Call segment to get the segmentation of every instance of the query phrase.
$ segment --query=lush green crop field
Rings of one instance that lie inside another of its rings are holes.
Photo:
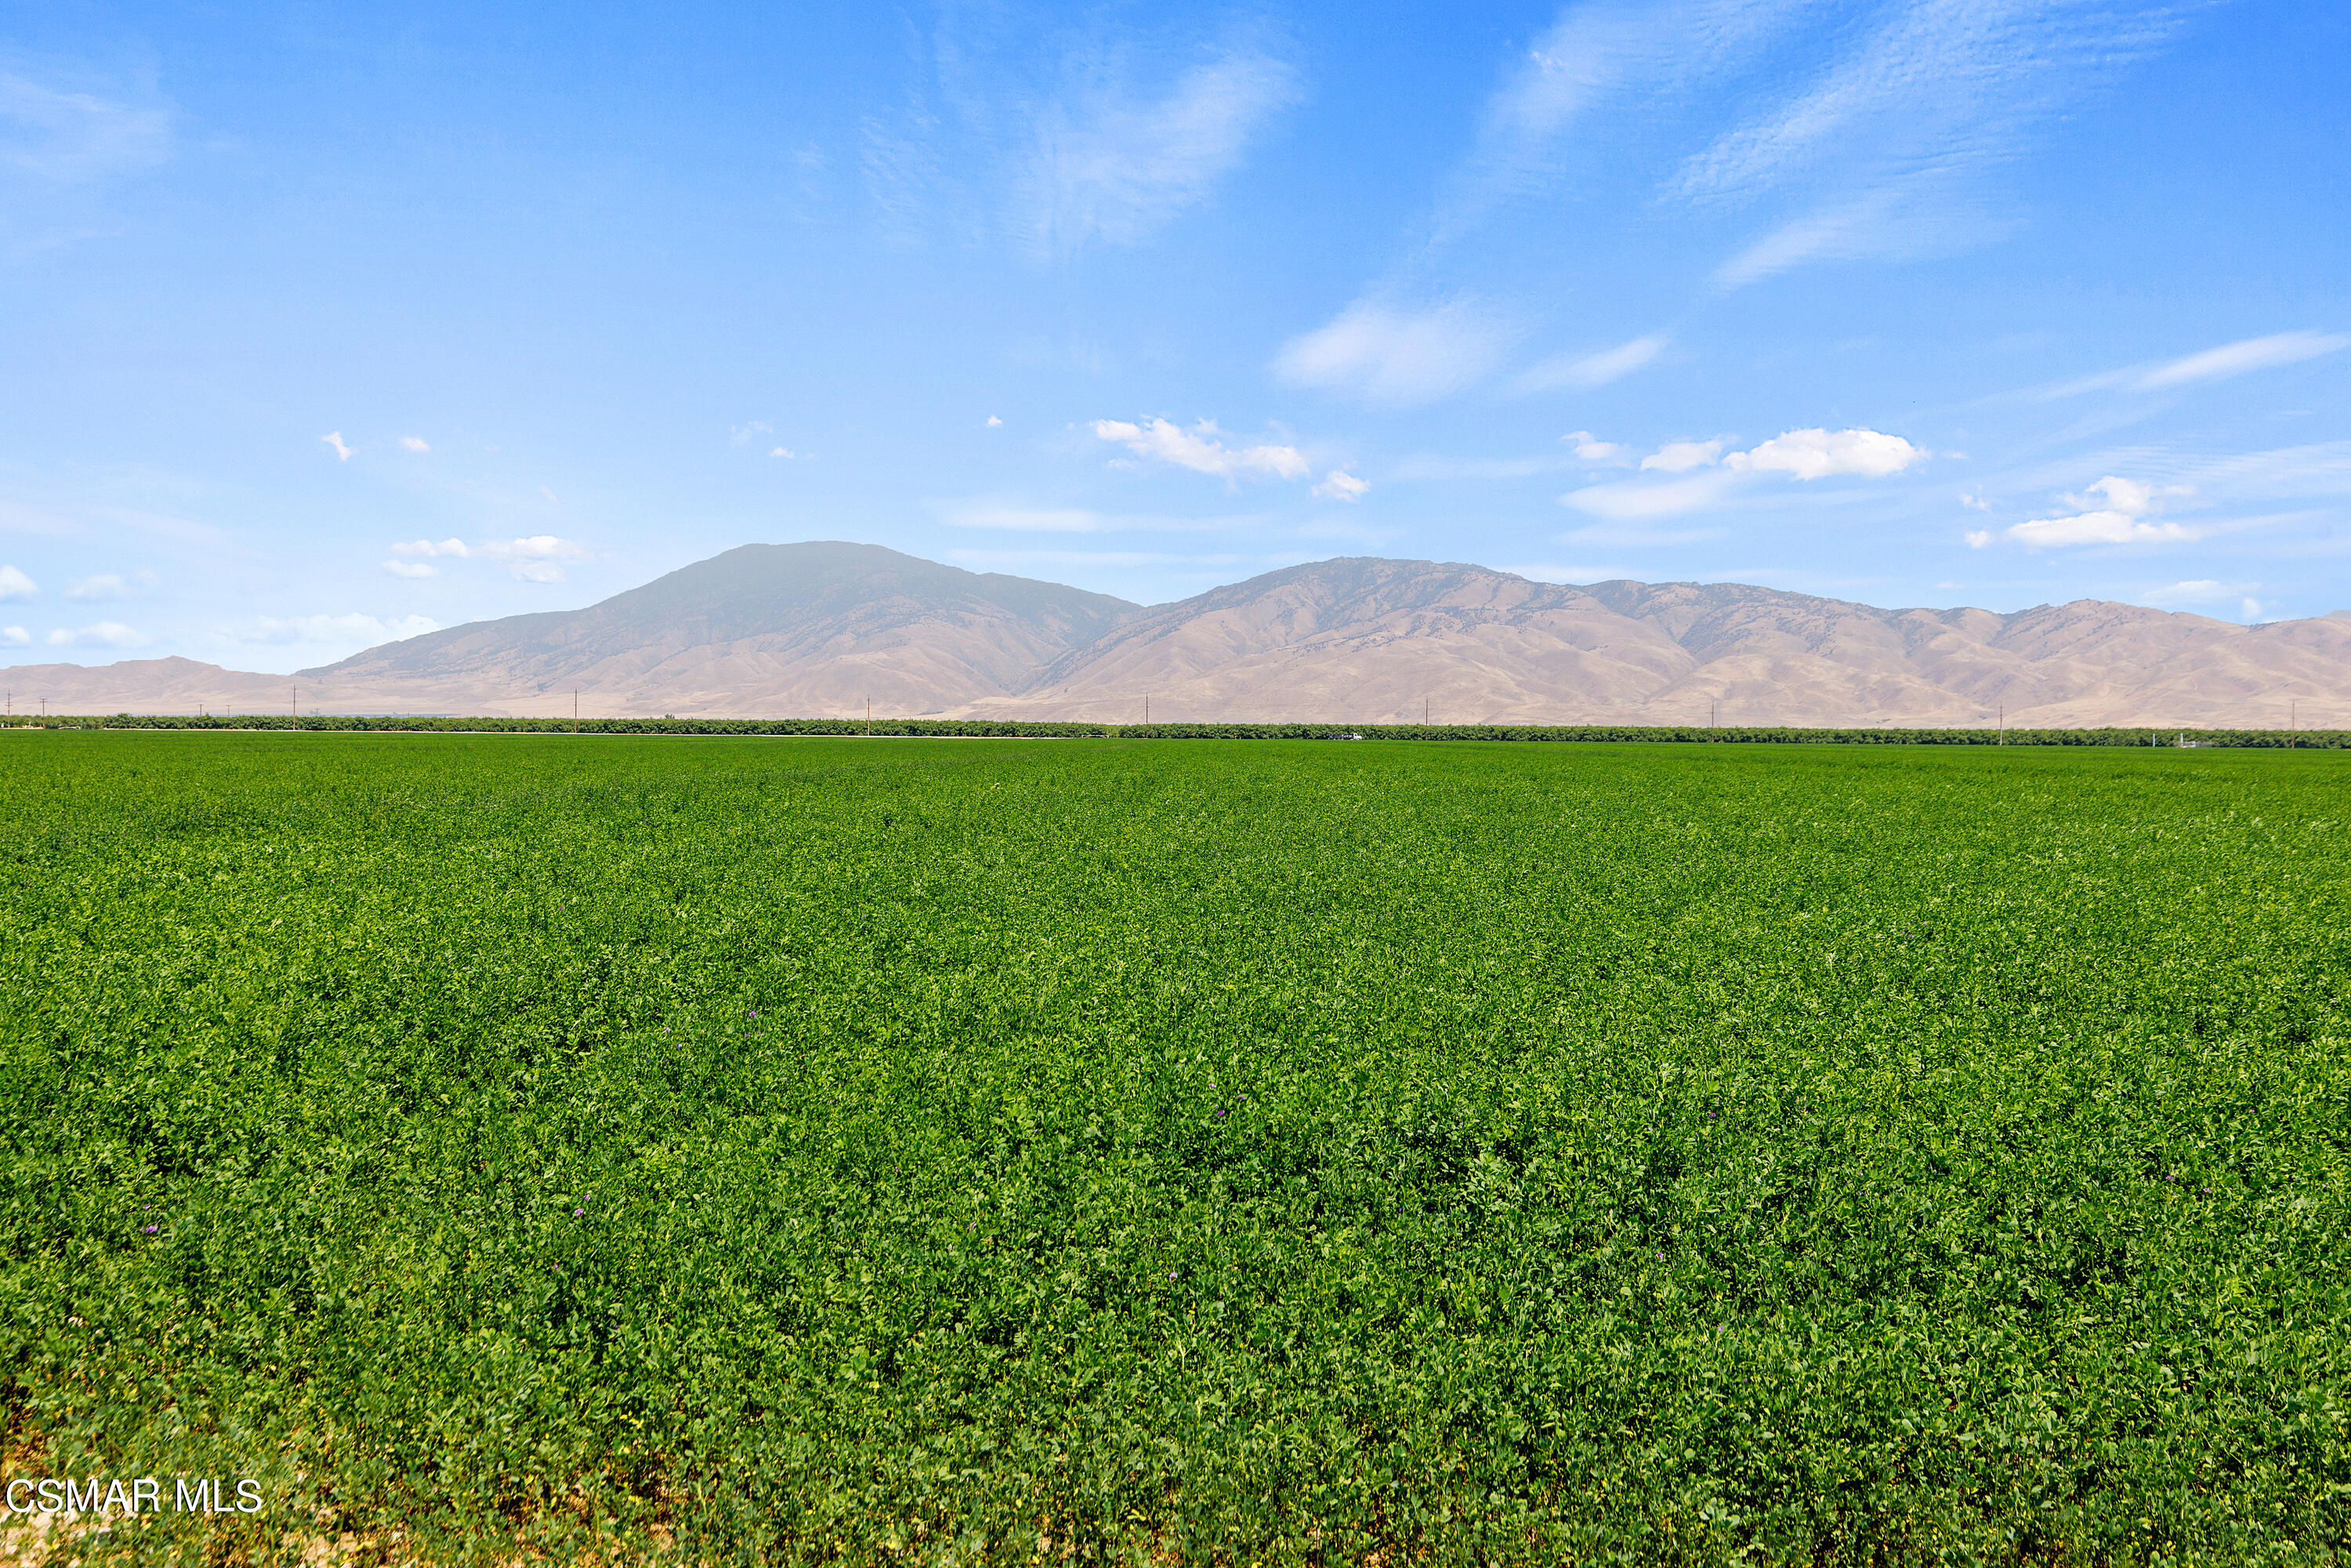
[[[337,1533],[392,1560],[636,1557],[1277,1562],[2333,1561],[2351,1551],[2351,764],[2337,754],[1180,742],[729,740],[129,733],[0,734],[0,1321],[10,1424],[7,1476],[256,1476],[268,1511],[72,1535],[78,1550],[265,1558]]]

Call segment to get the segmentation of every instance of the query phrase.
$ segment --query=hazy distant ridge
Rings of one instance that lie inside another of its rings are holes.
[[[1977,609],[1885,609],[1741,584],[1548,584],[1472,565],[1355,557],[1297,566],[1149,609],[1063,585],[963,570],[866,544],[827,543],[742,546],[590,607],[472,623],[381,646],[296,677],[253,675],[180,659],[17,668],[10,684],[62,712],[283,709],[298,679],[305,709],[527,714],[587,713],[780,716],[882,714],[1105,720],[1158,719],[1587,722],[1772,724],[1982,724],[2001,714],[2017,725],[2269,724],[2351,725],[2351,619],[2336,616],[2251,627],[2115,602],[2085,601],[2005,615]]]

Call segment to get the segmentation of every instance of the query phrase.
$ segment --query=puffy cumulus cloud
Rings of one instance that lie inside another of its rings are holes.
[[[413,435],[404,435],[400,438],[400,445],[408,452],[418,454],[429,453],[431,449],[429,444],[423,438]]]
[[[769,457],[789,460],[799,460],[807,455],[797,454],[789,448],[779,445],[772,448],[768,454]]]
[[[29,632],[22,626],[11,625],[0,628],[0,645],[14,646],[28,646],[32,641]]]
[[[1716,463],[1725,444],[1721,441],[1667,443],[1637,465],[1642,471],[1656,471],[1669,474],[1684,474]]]
[[[1202,420],[1188,432],[1163,418],[1153,418],[1144,424],[1111,420],[1094,420],[1091,427],[1099,439],[1119,443],[1142,457],[1232,480],[1251,474],[1288,479],[1304,478],[1311,471],[1305,457],[1295,446],[1266,444],[1250,447],[1227,447],[1217,437],[1222,434],[1213,421]]]
[[[1437,401],[1486,379],[1499,362],[1513,334],[1467,300],[1456,300],[1419,312],[1403,312],[1368,301],[1358,301],[1324,326],[1289,341],[1273,361],[1273,372],[1288,383],[1342,391],[1379,407],[1411,407]]]
[[[1318,498],[1353,503],[1360,500],[1371,486],[1367,482],[1341,470],[1335,469],[1329,472],[1322,483],[1314,486],[1309,494]]]
[[[382,563],[397,576],[416,577],[434,575],[432,568],[418,570],[408,565],[418,558],[448,558],[491,560],[507,565],[511,575],[521,580],[551,583],[566,580],[562,562],[592,560],[592,552],[580,543],[548,534],[473,544],[454,538],[438,542],[423,539],[395,543],[391,548],[392,555],[408,559]]]
[[[1807,481],[1834,476],[1887,476],[1925,459],[1929,454],[1899,436],[1858,428],[1834,432],[1814,428],[1787,432],[1744,453],[1733,453],[1723,460],[1725,466],[1736,471],[1784,473]]]
[[[1003,420],[998,416],[991,414],[985,420],[985,428],[1000,428],[1003,424]]]
[[[37,582],[26,573],[12,564],[0,564],[0,601],[30,599],[39,592]]]
[[[61,628],[52,631],[45,640],[50,646],[100,646],[116,649],[131,649],[145,645],[149,640],[145,635],[120,622],[108,621],[73,629]]]
[[[1520,392],[1534,392],[1563,387],[1595,388],[1623,378],[1654,361],[1669,341],[1664,335],[1647,335],[1632,340],[1610,349],[1583,355],[1564,354],[1544,361],[1520,374],[1512,385]]]
[[[2091,485],[2084,494],[2064,496],[2064,502],[2077,510],[2070,514],[2029,520],[2004,530],[2007,537],[2031,549],[2189,541],[2201,537],[2198,531],[2176,523],[2153,520],[2165,499],[2189,493],[2188,486],[2156,486],[2110,475]]]
[[[416,636],[438,629],[439,622],[419,614],[386,619],[362,613],[339,615],[319,614],[287,617],[256,617],[224,627],[221,634],[227,642],[250,645],[319,645],[361,647]]]
[[[352,455],[355,449],[346,444],[340,431],[336,431],[320,437],[321,442],[329,445],[339,461],[347,461]]]
[[[388,559],[380,562],[381,569],[396,577],[411,580],[420,580],[438,576],[438,569],[427,562]]]
[[[1619,444],[1599,440],[1589,431],[1576,431],[1562,436],[1562,441],[1570,444],[1574,455],[1579,461],[1596,465],[1624,465],[1633,461],[1630,449]]]

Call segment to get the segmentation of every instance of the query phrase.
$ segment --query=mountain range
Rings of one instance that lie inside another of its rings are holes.
[[[16,667],[5,673],[21,708],[45,697],[51,712],[283,712],[297,699],[305,711],[562,715],[604,716],[876,716],[1141,721],[1241,720],[1790,725],[2277,726],[2351,727],[2351,615],[2247,625],[2116,602],[2088,600],[2003,614],[1979,609],[1886,609],[1749,585],[1617,581],[1562,586],[1466,564],[1351,557],[1296,566],[1151,607],[1062,585],[960,570],[872,545],[815,542],[742,546],[586,608],[476,622],[386,644],[293,677],[237,672],[183,658]]]

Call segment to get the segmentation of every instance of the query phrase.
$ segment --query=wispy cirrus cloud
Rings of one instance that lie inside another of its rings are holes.
[[[1170,45],[1099,15],[1080,25],[1081,36],[1040,51],[1001,17],[966,16],[950,9],[916,43],[914,74],[900,102],[866,118],[861,158],[868,198],[887,234],[909,243],[934,233],[1008,245],[1039,262],[1064,261],[1092,247],[1140,245],[1185,213],[1209,202],[1282,111],[1303,97],[1300,73],[1274,39],[1243,27]]]
[[[1527,394],[1567,386],[1588,389],[1607,385],[1653,362],[1669,341],[1664,334],[1653,334],[1635,338],[1613,348],[1591,353],[1557,355],[1522,371],[1512,383],[1515,390]]]
[[[2043,387],[2029,395],[2037,399],[2053,400],[2100,391],[2149,392],[2185,388],[2306,361],[2351,349],[2351,335],[2300,329],[2237,340],[2169,360],[2126,367]]]
[[[1277,378],[1292,385],[1326,389],[1350,395],[1377,408],[1408,408],[1430,403],[1483,381],[1499,366],[1518,330],[1499,316],[1470,299],[1457,298],[1420,308],[1397,307],[1365,298],[1350,306],[1325,325],[1290,340],[1278,353],[1271,367]]]
[[[1185,70],[1158,92],[1137,89],[1117,54],[1071,61],[1071,85],[1035,111],[1025,167],[1018,181],[1016,197],[1029,245],[1040,256],[1066,256],[1093,243],[1133,246],[1201,202],[1242,162],[1248,144],[1277,113],[1301,96],[1296,72],[1286,61],[1255,48],[1234,48]]]
[[[53,185],[83,184],[160,164],[172,157],[173,110],[151,84],[128,84],[37,68],[22,60],[0,62],[0,168]]]
[[[1911,0],[1884,7],[1876,24],[1834,55],[1813,82],[1724,133],[1686,162],[1668,192],[1695,204],[1728,207],[1792,204],[1792,209],[1720,265],[1715,281],[1734,288],[1806,262],[1928,255],[1995,238],[2008,227],[1985,182],[1993,170],[2022,154],[2047,123],[2099,94],[2177,28],[2182,7],[2097,0]]]

